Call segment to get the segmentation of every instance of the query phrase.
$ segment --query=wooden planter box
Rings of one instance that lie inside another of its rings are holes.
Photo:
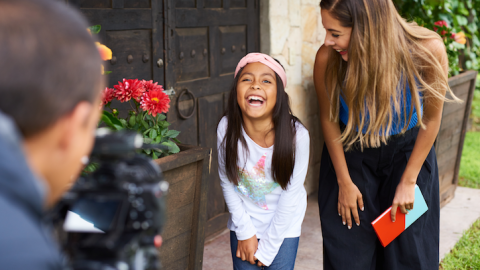
[[[449,78],[449,84],[454,94],[464,102],[462,104],[447,102],[444,105],[441,126],[435,144],[435,148],[437,156],[439,174],[440,196],[441,208],[453,199],[455,190],[458,183],[458,177],[465,135],[466,134],[468,121],[471,110],[471,105],[475,88],[475,84],[477,71],[467,71],[459,75]]]
[[[159,250],[161,262],[164,270],[171,270],[178,269],[185,270],[202,269],[204,242],[204,231],[206,220],[207,179],[210,163],[211,150],[209,149],[195,146],[179,145],[181,151],[177,154],[155,160],[162,170],[164,176],[171,186],[167,197],[167,221],[162,233],[163,243]]]

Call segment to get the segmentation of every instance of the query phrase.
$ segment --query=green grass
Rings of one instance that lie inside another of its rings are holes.
[[[472,110],[470,118],[471,118],[472,122],[472,126],[470,131],[480,131],[480,91],[476,90],[475,92],[474,90],[474,97],[472,103]]]
[[[440,269],[446,270],[469,269],[480,269],[480,219],[478,219],[472,226],[469,230],[465,231],[462,237],[449,254],[447,254],[443,260],[440,265]]]
[[[475,188],[480,189],[480,119],[480,91],[474,91],[474,98],[472,102],[472,111],[471,115],[472,125],[470,131],[466,133],[460,166],[459,179],[459,185],[464,187]]]
[[[480,189],[480,132],[467,132],[465,138],[460,166],[459,179],[459,185],[462,186],[472,188],[476,188]]]

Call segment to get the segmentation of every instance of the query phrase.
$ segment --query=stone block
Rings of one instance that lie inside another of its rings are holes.
[[[317,28],[317,42],[321,43],[320,44],[320,45],[324,43],[326,32],[326,30],[323,25],[321,15],[321,9],[318,7]]]
[[[285,42],[284,47],[281,54],[285,58],[287,62],[281,64],[283,65],[284,65],[284,66],[288,64],[288,65],[292,65],[290,63],[290,52],[288,42],[289,41]]]
[[[271,17],[282,17],[286,19],[288,22],[289,10],[289,0],[269,0],[269,12]]]
[[[291,62],[295,64],[292,66],[288,64],[290,62],[284,61],[280,62],[283,64],[286,71],[288,83],[287,82],[287,87],[296,85],[300,85],[302,84],[301,63],[301,57],[302,56],[298,55],[291,56],[296,58]],[[283,57],[282,55],[282,59],[287,60]]]
[[[301,5],[303,6],[307,5],[314,6],[319,6],[320,4],[320,0],[301,0]]]
[[[319,48],[320,47],[315,44],[310,43],[306,42],[304,42],[303,41],[301,50],[302,60],[302,75],[305,80],[313,81],[313,71],[315,60],[316,54]]]
[[[303,41],[313,43],[317,40],[317,35],[318,17],[317,8],[313,6],[306,6],[302,7],[302,23]]]
[[[288,45],[289,47],[295,54],[300,55],[302,51],[302,33],[300,27],[291,27],[290,30],[288,40]]]
[[[309,167],[305,181],[305,184],[304,184],[307,194],[312,194],[318,192],[319,180],[320,164],[310,164]]]
[[[281,54],[282,52],[290,32],[290,25],[288,20],[288,16],[283,17],[279,16],[270,16],[270,41],[271,47],[270,54]]]
[[[290,25],[293,26],[297,26],[297,27],[301,26],[301,4],[299,0],[289,0],[289,8],[288,12],[289,12]],[[275,0],[271,0],[273,1]]]

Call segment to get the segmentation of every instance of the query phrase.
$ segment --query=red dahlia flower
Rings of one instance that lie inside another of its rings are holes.
[[[142,95],[145,90],[142,83],[137,79],[123,79],[123,83],[118,81],[118,85],[114,85],[115,91],[115,97],[122,102],[126,102],[133,98],[134,99],[138,102],[140,102],[140,99]]]
[[[164,90],[162,86],[163,85],[158,85],[158,82],[153,83],[153,80],[148,81],[144,80],[142,80],[142,83],[146,92],[154,91],[157,90],[162,91]]]
[[[114,97],[115,93],[115,90],[112,88],[110,88],[106,87],[104,91],[102,93],[102,104],[105,105],[112,101]]]
[[[163,92],[163,91],[157,89],[145,92],[141,98],[141,108],[146,111],[150,114],[155,117],[156,115],[160,113],[164,113],[168,112],[170,99],[169,99],[168,95]]]

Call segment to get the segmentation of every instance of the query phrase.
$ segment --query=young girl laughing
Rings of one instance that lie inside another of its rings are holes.
[[[258,53],[251,53],[241,59],[236,69],[234,82],[230,93],[227,110],[217,129],[219,172],[224,195],[230,214],[229,222],[231,249],[234,269],[277,269],[293,270],[303,221],[307,204],[307,196],[304,186],[309,160],[309,145],[310,141],[308,132],[298,119],[292,115],[289,104],[289,98],[285,90],[287,81],[285,71],[279,62],[267,55]]]

